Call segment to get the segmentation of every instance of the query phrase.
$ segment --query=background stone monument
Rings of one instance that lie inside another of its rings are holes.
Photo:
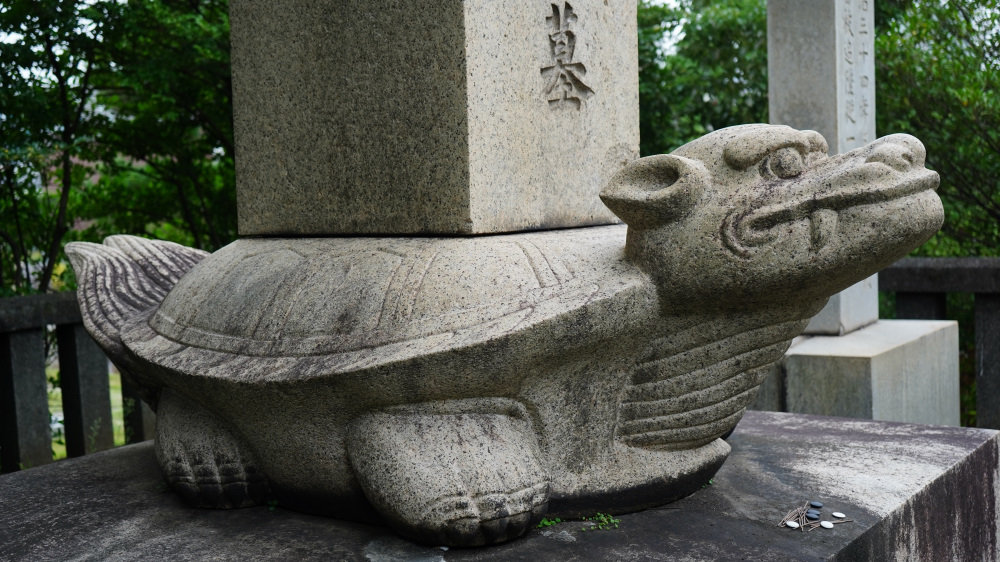
[[[768,4],[768,66],[770,122],[819,131],[827,140],[832,154],[839,154],[863,146],[875,139],[874,38],[873,8],[868,0],[814,0],[808,1],[770,0]],[[814,334],[844,335],[878,320],[877,274],[833,296],[826,307],[811,321],[805,333]]]
[[[878,320],[878,286],[876,274],[832,297],[826,307],[808,324],[806,335],[789,349],[780,372],[776,372],[758,398],[757,408],[900,421],[954,425],[959,423],[957,323]],[[872,0],[768,0],[768,54],[770,122],[821,132],[829,141],[831,153],[840,153],[862,146],[876,138],[875,121],[874,9]]]

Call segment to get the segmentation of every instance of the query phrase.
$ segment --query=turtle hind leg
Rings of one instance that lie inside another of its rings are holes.
[[[503,542],[520,536],[548,510],[549,480],[540,463],[536,438],[520,404],[509,400],[460,400],[403,406],[367,414],[353,421],[348,430],[348,453],[356,476],[369,502],[401,534],[423,543],[456,546],[478,546]]]
[[[167,482],[185,501],[193,506],[211,508],[234,508],[258,505],[266,502],[270,495],[268,482],[249,449],[213,415],[205,409],[169,390],[165,390],[160,398],[157,416],[155,449],[157,458]]]

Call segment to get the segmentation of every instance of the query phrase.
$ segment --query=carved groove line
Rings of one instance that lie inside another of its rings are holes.
[[[209,254],[203,251],[160,240],[151,240],[125,235],[114,235],[105,239],[104,244],[120,250],[137,263],[151,281],[168,291],[195,265]]]
[[[725,398],[705,401],[703,405],[659,416],[650,416],[624,422],[619,427],[619,435],[632,435],[665,429],[681,428],[687,426],[691,419],[716,419],[740,409],[746,404],[740,404],[734,408],[736,398],[750,391],[754,390],[759,382],[758,370],[752,370],[741,374],[730,380],[732,388],[726,389]]]
[[[628,445],[658,450],[679,450],[688,449],[704,445],[723,435],[737,423],[744,413],[744,407],[721,418],[702,424],[683,428],[654,431],[628,436],[622,436],[622,441]],[[748,401],[751,391],[735,398]]]
[[[535,276],[539,286],[543,288],[559,284],[559,279],[555,274],[542,252],[534,245],[527,243],[517,242],[516,244],[522,252],[527,260]]]
[[[640,386],[666,380],[672,377],[682,376],[696,369],[702,369],[729,358],[788,340],[799,331],[802,320],[792,320],[747,331],[737,330],[733,333],[723,334],[715,340],[702,344],[696,344],[675,351],[668,348],[666,338],[656,342],[665,349],[643,364],[633,372],[633,385]],[[706,323],[688,330],[688,334],[681,334],[678,339],[694,338],[691,334],[707,331]],[[730,341],[741,336],[743,341]]]
[[[758,350],[754,350],[728,359],[721,362],[662,381],[658,381],[630,387],[622,404],[622,416],[636,418],[652,415],[648,412],[671,412],[681,410],[672,408],[678,401],[690,402],[692,396],[719,388],[735,377],[749,370],[767,365],[779,358],[783,352],[787,339]]]
[[[770,364],[779,359],[794,335],[800,331],[805,320],[795,319],[748,330],[740,329],[739,323],[726,320],[713,320],[687,330],[689,345],[680,350],[670,344],[678,339],[663,338],[657,341],[661,353],[654,353],[652,359],[637,366],[632,373],[633,384],[627,388],[620,406],[616,435],[624,444],[659,450],[680,450],[703,445],[724,434],[737,422],[768,371]],[[720,331],[729,333],[706,343],[706,339]],[[708,419],[694,426],[691,421]],[[667,350],[676,351],[668,356]]]

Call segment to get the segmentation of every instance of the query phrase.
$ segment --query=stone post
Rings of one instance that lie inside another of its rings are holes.
[[[959,424],[957,326],[956,322],[888,321],[878,319],[877,276],[872,276],[833,296],[826,307],[811,321],[803,338],[797,338],[758,395],[754,408],[793,412],[948,425]],[[874,0],[768,0],[768,44],[769,110],[771,122],[820,132],[828,140],[832,154],[847,151],[867,144],[876,138],[874,112]]]
[[[58,349],[67,455],[73,457],[108,449],[114,446],[107,357],[87,332],[82,324],[65,324],[57,326]]]
[[[46,464],[52,461],[50,424],[45,377],[41,375],[45,371],[44,336],[42,329],[23,329],[0,335],[0,471],[5,473]]]
[[[875,139],[874,101],[874,14],[871,0],[768,0],[768,34],[769,115],[772,123],[818,131],[827,139],[832,153],[841,153],[863,146]],[[842,335],[878,320],[877,274],[852,286],[831,298],[828,304],[807,327],[806,333]]]

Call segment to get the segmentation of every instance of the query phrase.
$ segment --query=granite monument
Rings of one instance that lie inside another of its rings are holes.
[[[610,178],[601,198],[627,225],[476,237],[243,238],[211,255],[168,243],[124,236],[69,246],[87,327],[122,370],[141,384],[158,412],[156,454],[169,484],[196,506],[237,507],[275,500],[285,507],[361,520],[382,520],[415,541],[462,546],[491,544],[517,537],[543,515],[566,517],[601,511],[619,513],[661,504],[696,491],[718,470],[730,449],[721,438],[736,425],[765,374],[829,296],[897,259],[935,232],[942,221],[936,174],[923,168],[924,148],[913,136],[893,135],[832,158],[821,135],[782,126],[748,125],[718,130],[673,152],[632,161]]]
[[[357,520],[386,522],[404,536],[424,543],[463,546],[494,544],[520,536],[538,519],[633,511],[681,498],[707,483],[731,450],[722,438],[735,427],[766,371],[831,295],[900,257],[936,231],[942,219],[936,175],[923,167],[924,149],[917,139],[898,134],[832,157],[821,134],[783,126],[749,125],[719,130],[665,155],[638,159],[635,3],[594,0],[550,1],[273,2],[244,0],[231,3],[239,224],[242,238],[210,255],[174,244],[124,236],[70,246],[86,327],[157,411],[156,454],[168,484],[195,506],[223,508],[274,502],[284,507]]]

